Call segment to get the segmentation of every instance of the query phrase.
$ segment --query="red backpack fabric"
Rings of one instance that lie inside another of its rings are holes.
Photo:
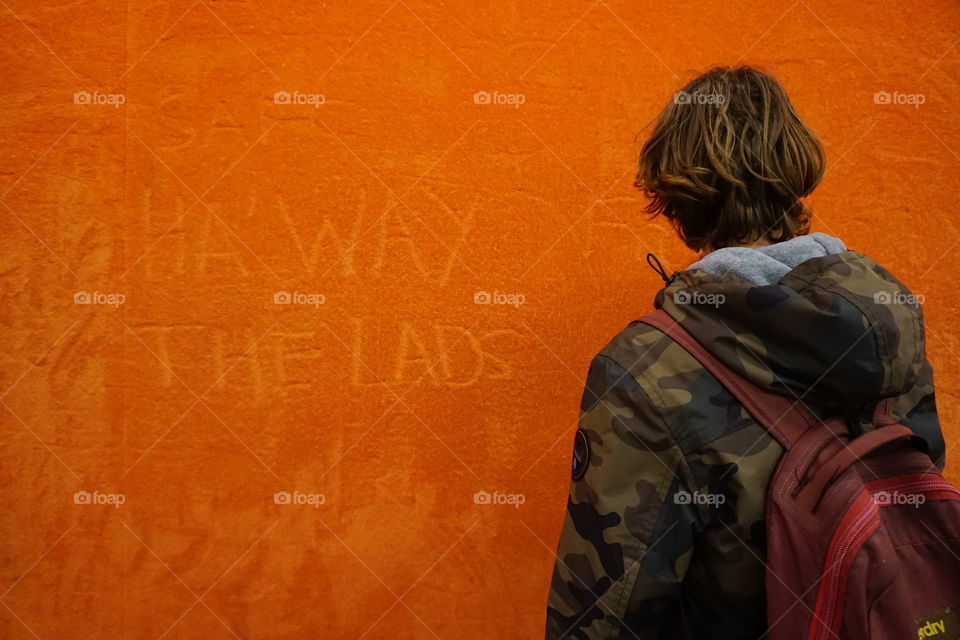
[[[768,640],[862,640],[960,640],[960,491],[941,476],[926,452],[926,442],[906,426],[894,423],[885,412],[886,403],[881,401],[874,415],[875,430],[852,438],[842,417],[819,421],[799,401],[763,390],[722,364],[662,309],[639,319],[665,333],[697,359],[786,450],[768,487],[765,520],[767,536],[766,581]]]

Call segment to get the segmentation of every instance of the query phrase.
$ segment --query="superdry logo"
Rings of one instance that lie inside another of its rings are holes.
[[[960,620],[955,610],[949,606],[916,620],[918,640],[960,640]]]

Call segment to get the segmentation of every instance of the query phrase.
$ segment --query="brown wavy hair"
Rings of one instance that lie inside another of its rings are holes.
[[[691,81],[677,93],[656,120],[654,130],[640,152],[636,184],[651,200],[644,211],[668,218],[688,247],[697,250],[752,243],[762,238],[775,243],[808,232],[811,213],[799,200],[813,191],[824,173],[825,156],[818,138],[799,118],[783,89],[773,78],[753,68],[742,66],[734,68],[717,67]]]

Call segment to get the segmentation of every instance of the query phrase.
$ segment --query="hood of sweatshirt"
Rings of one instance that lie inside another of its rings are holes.
[[[925,354],[923,316],[920,301],[888,271],[867,256],[845,248],[839,240],[823,234],[811,234],[759,249],[731,248],[717,250],[678,274],[657,294],[655,302],[727,366],[763,388],[785,396],[799,398],[818,413],[843,413],[856,418],[866,427],[879,401],[888,399],[897,419],[925,436],[934,430],[942,443],[934,405],[932,373]],[[939,446],[932,441],[931,454]]]

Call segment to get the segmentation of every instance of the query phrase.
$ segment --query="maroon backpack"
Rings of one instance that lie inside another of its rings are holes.
[[[926,442],[886,414],[887,401],[881,401],[873,417],[876,429],[852,438],[842,417],[818,421],[799,401],[765,391],[722,364],[662,309],[639,319],[665,333],[697,359],[786,450],[768,486],[765,515],[767,536],[766,593],[769,640],[925,640],[960,640],[960,491],[942,477],[926,453]]]

